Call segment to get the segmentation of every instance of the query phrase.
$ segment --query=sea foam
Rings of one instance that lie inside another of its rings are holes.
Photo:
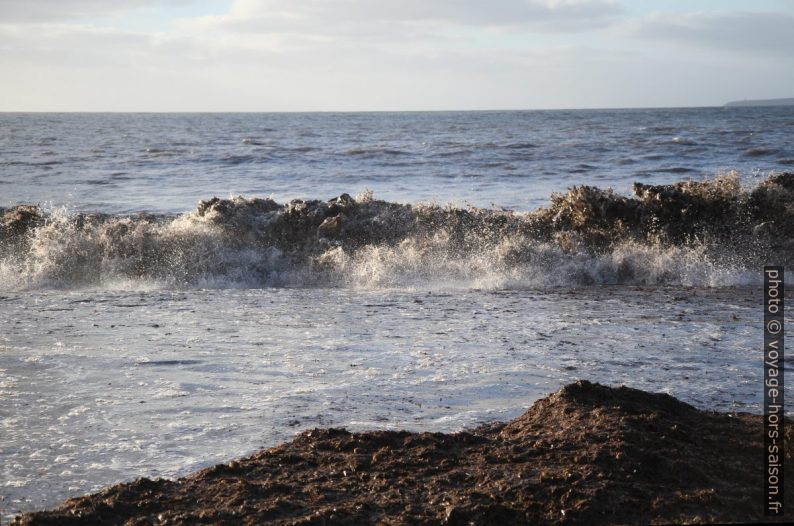
[[[58,211],[45,212],[38,206],[20,206],[4,210],[0,224],[0,275],[3,289],[114,287],[278,287],[282,286],[515,288],[605,284],[727,286],[757,283],[756,269],[765,264],[790,264],[794,257],[794,174],[775,174],[752,189],[742,187],[735,175],[702,182],[684,182],[660,186],[634,184],[634,198],[589,186],[575,186],[566,193],[552,195],[550,206],[528,213],[470,207],[395,204],[363,195],[355,199],[346,194],[328,201],[295,201],[285,204],[258,198],[213,199],[201,202],[195,211],[179,215],[119,216]]]

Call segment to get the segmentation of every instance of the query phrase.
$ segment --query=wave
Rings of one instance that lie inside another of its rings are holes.
[[[514,150],[518,150],[533,149],[538,147],[538,145],[534,143],[526,142],[515,142],[517,143],[512,143],[502,146],[506,149]]]
[[[224,156],[220,159],[222,163],[234,165],[248,163],[265,160],[265,158],[260,156],[248,155],[244,155],[229,154]]]
[[[402,150],[390,148],[376,148],[357,148],[346,151],[343,155],[357,157],[368,157],[391,156],[399,156],[410,155],[410,152]]]
[[[662,144],[672,144],[684,146],[695,146],[699,144],[695,141],[684,137],[676,136],[671,139],[671,140],[663,142]]]
[[[742,155],[746,157],[758,157],[774,155],[780,153],[780,150],[772,148],[762,148],[751,148],[744,151]]]
[[[168,148],[152,147],[148,147],[143,150],[143,153],[149,156],[158,157],[169,157],[182,155],[191,151],[189,149],[181,148]]]
[[[605,284],[723,286],[757,283],[762,264],[794,264],[794,173],[772,175],[751,189],[743,187],[735,173],[699,183],[690,181],[658,186],[635,183],[631,197],[590,186],[575,186],[564,194],[553,194],[550,205],[528,213],[469,207],[398,204],[374,199],[371,195],[337,197],[328,201],[295,201],[285,204],[258,198],[212,199],[200,202],[196,210],[187,214],[122,216],[52,211],[31,204],[0,210],[0,288],[11,290],[59,287],[271,287],[276,286],[509,288]]]
[[[648,170],[649,173],[666,173],[679,174],[690,173],[696,170],[692,168],[686,167],[677,166],[679,167],[664,167],[651,170]]]

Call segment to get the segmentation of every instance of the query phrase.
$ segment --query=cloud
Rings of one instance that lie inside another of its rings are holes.
[[[167,35],[153,35],[86,25],[54,23],[32,23],[22,26],[0,25],[0,50],[5,57],[0,63],[24,63],[48,67],[64,67],[88,69],[127,68],[144,68],[177,57],[184,62],[195,56],[201,49],[196,42],[183,38]]]
[[[187,13],[208,13],[206,1],[192,0],[202,9],[176,10],[156,9],[182,0],[135,0],[124,2],[77,0],[0,1],[0,69],[6,72],[6,82],[0,83],[0,110],[87,110],[214,111],[519,108],[710,104],[738,98],[770,98],[794,82],[789,51],[794,48],[792,15],[724,12],[636,15],[633,21],[618,3],[605,0],[493,0],[249,0],[221,3],[218,15],[188,17]],[[140,8],[142,13],[122,12]]]
[[[794,49],[794,17],[791,13],[759,12],[734,12],[721,11],[681,14],[669,14],[655,13],[634,24],[630,32],[634,36],[661,41],[682,46],[694,45],[706,48],[734,52],[738,51],[754,54],[762,53],[791,56]]]
[[[201,22],[207,27],[250,32],[312,32],[322,34],[359,33],[368,31],[379,32],[391,25],[403,30],[410,25],[441,27],[500,28],[521,28],[544,32],[568,31],[605,25],[616,15],[622,12],[620,5],[613,0],[493,0],[489,2],[478,0],[302,0],[237,0],[228,14],[203,18]]]
[[[54,21],[101,16],[114,15],[142,7],[151,7],[181,5],[188,4],[192,0],[0,0],[0,11],[3,23]]]
[[[12,81],[0,85],[0,109],[75,110],[107,111],[112,110],[184,111],[209,110],[240,111],[275,110],[441,109],[550,105],[563,89],[573,89],[582,82],[561,82],[547,74],[549,66],[560,69],[570,55],[592,64],[598,58],[575,49],[560,54],[547,49],[506,54],[454,46],[432,50],[420,44],[412,45],[357,46],[355,41],[341,40],[322,46],[290,46],[285,50],[270,35],[199,35],[149,34],[84,25],[43,23],[26,24],[24,28],[0,25],[0,69],[14,72]],[[579,69],[572,66],[564,75]]]

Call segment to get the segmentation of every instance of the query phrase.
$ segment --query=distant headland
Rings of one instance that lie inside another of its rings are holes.
[[[794,105],[794,98],[781,98],[777,99],[768,99],[750,100],[732,101],[725,104],[725,107],[761,106],[790,106]]]

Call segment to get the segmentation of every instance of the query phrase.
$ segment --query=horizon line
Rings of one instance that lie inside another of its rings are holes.
[[[554,111],[641,110],[666,109],[702,109],[723,108],[730,107],[726,104],[719,105],[665,106],[585,107],[531,108],[499,108],[477,109],[387,109],[339,110],[29,110],[25,109],[19,110],[0,110],[2,114],[19,113],[84,113],[143,114],[169,113],[174,114],[226,114],[233,113],[248,114],[287,113],[436,113],[493,112],[531,112]]]

